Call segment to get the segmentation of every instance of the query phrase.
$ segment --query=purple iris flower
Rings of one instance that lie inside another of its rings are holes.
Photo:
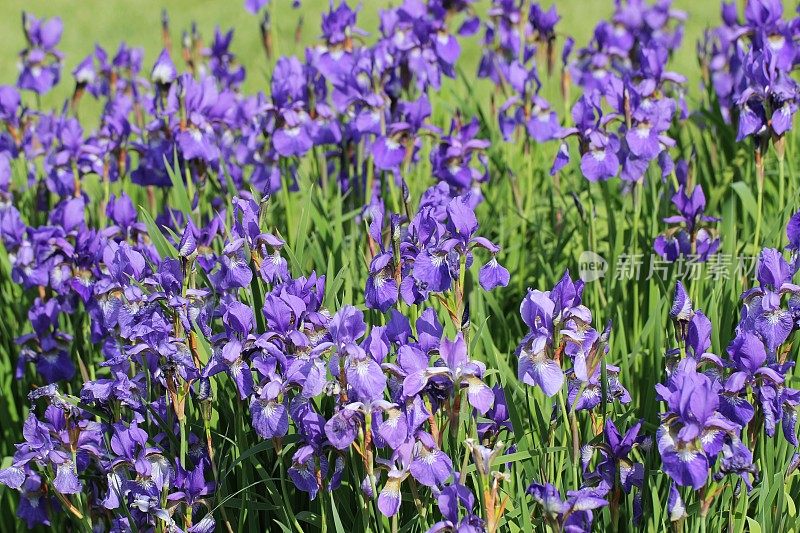
[[[399,511],[402,498],[401,486],[403,482],[409,475],[409,466],[412,460],[414,445],[414,439],[409,439],[395,449],[389,461],[378,459],[379,462],[388,468],[387,480],[380,492],[378,496],[378,507],[381,513],[390,517],[396,515]]]
[[[783,435],[789,444],[797,446],[798,440],[796,428],[798,407],[800,407],[800,391],[786,386],[782,387],[766,384],[759,389],[759,398],[765,413],[764,427],[768,436],[774,436],[776,425],[780,423]],[[785,371],[792,364],[785,364],[780,370]]]
[[[176,80],[178,75],[175,65],[172,61],[168,49],[163,49],[155,63],[151,72],[151,80],[157,85],[166,87]]]
[[[520,306],[520,313],[529,330],[515,352],[519,358],[518,369],[519,379],[529,385],[541,387],[547,396],[553,396],[561,390],[565,379],[562,363],[567,357],[575,358],[576,372],[585,381],[589,381],[589,375],[594,375],[598,359],[587,365],[587,351],[591,352],[593,358],[605,353],[605,347],[594,346],[594,340],[600,340],[600,336],[589,326],[592,320],[591,313],[581,302],[583,282],[579,281],[573,282],[567,271],[552,291],[530,290]]]
[[[753,391],[758,391],[762,382],[776,386],[783,384],[783,377],[772,368],[766,365],[766,352],[763,344],[754,334],[747,332],[742,332],[734,339],[728,349],[733,372],[725,382],[725,391],[722,396],[723,401],[720,406],[720,411],[731,420],[742,426],[750,422],[754,414],[754,408],[747,399],[745,392],[747,387],[751,387]]]
[[[382,398],[386,387],[387,381],[379,363],[370,352],[365,349],[369,345],[361,346],[355,343],[366,331],[363,312],[351,306],[345,306],[333,316],[328,326],[332,341],[330,344],[336,348],[336,357],[332,358],[330,366],[332,374],[345,382],[355,399],[364,402]],[[344,369],[344,376],[340,375]],[[318,349],[326,345],[322,344]]]
[[[451,122],[449,135],[440,137],[438,146],[431,151],[430,158],[433,176],[440,180],[448,183],[455,194],[463,195],[471,191],[480,191],[480,184],[487,182],[489,178],[488,165],[488,159],[485,152],[490,142],[476,138],[480,126],[478,120],[474,118],[470,122],[462,125],[460,121],[455,119]],[[472,163],[475,158],[482,168],[475,168]]]
[[[549,483],[541,484],[533,482],[526,491],[541,508],[546,519],[566,531],[585,532],[591,531],[593,519],[592,511],[608,505],[607,501],[590,490],[583,489],[569,492],[566,501],[562,499],[558,489]]]
[[[253,393],[254,383],[251,370],[244,352],[242,340],[248,336],[254,325],[254,318],[251,308],[237,301],[229,301],[222,304],[223,320],[228,337],[228,341],[222,345],[221,349],[217,350],[207,366],[203,369],[202,376],[208,378],[222,371],[226,371],[236,385],[242,401]]]
[[[756,273],[760,286],[750,290],[742,295],[744,305],[742,313],[741,328],[755,332],[764,342],[770,358],[773,359],[779,347],[785,342],[796,327],[792,312],[782,300],[784,295],[790,295],[790,300],[800,293],[800,287],[792,283],[792,272],[789,264],[780,252],[774,249],[764,249],[760,255]]]
[[[24,521],[30,530],[39,525],[50,526],[49,513],[54,512],[59,509],[59,505],[55,496],[49,495],[42,481],[41,476],[31,473],[26,479],[20,489],[20,500],[17,512],[17,516]]]
[[[695,185],[690,195],[686,192],[686,187],[682,184],[672,198],[672,202],[680,214],[665,218],[663,222],[679,225],[668,230],[663,234],[657,237],[654,242],[654,250],[667,261],[675,261],[682,257],[697,257],[697,261],[707,261],[710,256],[716,253],[720,245],[720,240],[713,229],[706,226],[710,223],[718,223],[719,219],[704,214],[706,202],[704,193],[700,185]]]
[[[738,475],[744,482],[748,490],[752,490],[752,480],[759,480],[759,473],[753,462],[753,458],[752,451],[743,443],[737,439],[733,439],[730,443],[726,442],[721,452],[720,471],[715,476],[715,480],[719,480],[726,475]]]
[[[398,449],[408,438],[410,432],[409,425],[408,416],[405,409],[401,408],[398,404],[391,403],[384,400],[379,400],[372,402],[371,408],[375,411],[383,414],[377,427],[376,443],[378,438],[394,450]]]
[[[484,521],[474,513],[476,504],[475,498],[471,490],[463,484],[454,483],[442,489],[437,498],[437,505],[444,519],[431,526],[427,533],[438,533],[448,531],[470,532],[483,530],[484,526]],[[465,509],[463,514],[461,508]]]
[[[681,328],[683,331],[694,315],[694,311],[692,306],[692,302],[682,282],[678,280],[675,287],[673,298],[673,302],[669,312],[670,318],[677,323],[681,324]],[[685,330],[680,337],[685,339]]]
[[[247,287],[252,280],[252,272],[249,266],[245,253],[245,238],[237,238],[226,244],[219,259],[218,267],[214,271],[209,273],[209,277],[217,290],[221,291],[225,291],[237,288]]]
[[[62,55],[56,48],[61,38],[63,26],[60,18],[56,17],[49,19],[38,19],[31,14],[23,13],[23,26],[28,46],[20,52],[21,64],[21,69],[17,85],[20,89],[29,90],[38,94],[45,94],[58,83],[60,78]]]
[[[193,470],[186,470],[178,463],[176,466],[176,471],[174,485],[178,490],[167,495],[168,500],[174,502],[184,502],[188,505],[193,507],[214,493],[216,486],[213,481],[207,481],[204,473],[206,465],[202,462],[195,466]]]
[[[21,379],[27,361],[34,362],[38,371],[48,384],[71,379],[75,374],[76,368],[68,352],[72,337],[64,332],[59,331],[58,323],[62,310],[57,299],[51,299],[45,302],[37,298],[28,313],[28,318],[35,332],[21,336],[14,341],[20,346],[20,357],[17,363],[17,374]]]
[[[293,464],[288,471],[290,477],[297,488],[308,493],[311,499],[315,499],[320,487],[318,479],[324,479],[327,474],[328,468],[328,460],[313,446],[309,445],[305,445],[298,448],[292,458]]]
[[[583,95],[572,108],[572,115],[575,127],[562,130],[558,136],[563,138],[573,135],[578,136],[580,142],[581,160],[580,165],[583,175],[590,181],[608,180],[618,174],[620,161],[617,154],[619,149],[619,140],[616,135],[607,131],[606,125],[617,118],[614,114],[604,116],[602,110],[600,102],[600,92],[595,92]],[[560,150],[553,168],[557,169],[563,167],[565,162],[558,159],[566,157],[569,153]]]
[[[246,73],[244,67],[238,63],[235,56],[230,50],[230,46],[233,39],[234,32],[233,28],[224,33],[223,34],[219,27],[215,28],[214,37],[209,48],[205,53],[208,57],[208,62],[210,71],[214,78],[224,87],[230,89],[235,89],[244,81]]]
[[[625,493],[630,493],[634,487],[641,489],[644,481],[644,464],[635,461],[631,455],[634,448],[641,447],[645,442],[645,437],[641,432],[642,424],[641,420],[631,426],[625,434],[621,434],[612,420],[607,419],[603,431],[604,441],[595,445],[587,445],[582,452],[582,457],[585,479],[593,486],[597,492],[606,494],[614,489],[618,478],[621,487]],[[593,471],[588,472],[589,460],[596,454],[601,456]]]
[[[408,468],[411,475],[421,484],[432,488],[440,486],[450,478],[453,472],[453,465],[449,456],[438,447],[430,434],[421,431],[416,434],[416,441],[413,447],[412,458]]]
[[[253,395],[250,402],[250,410],[253,426],[259,436],[264,439],[282,438],[288,432],[289,426],[288,411],[283,401],[283,388],[279,381],[272,381],[260,389],[257,394]]]
[[[467,351],[467,346],[460,332],[453,341],[443,338],[439,347],[439,352],[443,365],[430,367],[418,370],[406,377],[403,383],[403,393],[405,397],[411,398],[423,391],[430,382],[443,383],[455,388],[456,395],[461,387],[467,388],[467,397],[470,404],[484,415],[493,404],[494,395],[489,387],[482,381],[486,368],[482,362],[470,360]]]
[[[102,434],[98,423],[84,418],[69,401],[73,400],[61,394],[54,385],[38,389],[30,395],[30,400],[35,401],[46,398],[50,403],[39,420],[32,412],[24,423],[23,434],[26,440],[18,446],[10,467],[0,470],[0,483],[22,492],[22,500],[18,509],[19,515],[30,523],[45,523],[49,512],[56,509],[47,505],[48,500],[39,492],[45,492],[42,481],[36,470],[48,472],[48,483],[52,483],[51,489],[62,495],[78,494],[85,488],[80,478],[103,454]],[[39,512],[34,509],[38,503],[44,504]]]
[[[537,4],[532,4],[527,14],[523,12],[523,6],[521,2],[505,0],[494,0],[488,12],[488,19],[484,24],[483,51],[478,70],[478,76],[490,78],[497,86],[508,81],[513,77],[510,73],[514,64],[535,70],[535,60],[537,45],[541,45],[547,62],[548,72],[552,72],[554,55],[555,27],[560,18],[553,5],[547,12]]]
[[[358,429],[363,423],[361,419],[362,415],[359,404],[348,404],[336,413],[325,425],[325,432],[330,443],[336,448],[342,450],[348,448],[355,440],[358,434]]]
[[[736,431],[739,427],[719,413],[720,398],[719,400],[720,385],[711,381],[707,375],[697,372],[694,360],[686,359],[679,364],[666,385],[657,384],[657,391],[661,400],[666,402],[668,410],[662,417],[662,423],[658,430],[657,439],[664,470],[677,484],[697,489],[705,485],[707,481],[711,462],[720,452],[726,436]]]
[[[182,154],[185,159],[199,159],[209,163],[216,162],[220,156],[219,144],[215,127],[229,125],[234,99],[232,92],[220,90],[212,77],[206,77],[198,81],[187,74],[178,77],[169,90],[165,112],[170,118],[170,125]]]
[[[426,198],[421,201],[420,211],[411,222],[409,229],[410,236],[418,242],[400,243],[401,253],[405,251],[408,256],[413,256],[413,261],[409,261],[412,277],[405,276],[401,284],[401,293],[407,302],[416,302],[419,298],[414,292],[419,291],[443,292],[449,290],[454,280],[459,278],[459,262],[463,260],[468,268],[472,260],[472,250],[478,247],[486,249],[493,254],[493,258],[484,268],[480,278],[485,284],[483,288],[487,290],[503,284],[506,280],[505,268],[492,262],[499,251],[498,247],[482,237],[476,235],[478,224],[469,195],[452,198],[446,197],[436,198],[432,195],[427,199],[432,202],[425,206]],[[430,188],[428,194],[436,190],[449,191],[447,184],[440,184],[441,188]],[[423,293],[419,295],[423,299],[427,296]]]
[[[399,290],[394,271],[393,256],[391,252],[382,252],[375,255],[372,260],[369,267],[369,274],[365,290],[365,302],[368,307],[385,312],[389,310],[398,301]]]
[[[381,137],[377,139],[372,148],[372,152],[376,167],[381,170],[398,170],[406,158],[407,150],[403,136],[397,134],[404,131],[393,125],[390,129],[396,136],[390,137]]]
[[[573,109],[574,127],[561,132],[560,137],[575,134],[580,139],[581,169],[585,177],[592,181],[609,179],[619,172],[623,180],[636,183],[643,178],[652,161],[658,160],[664,174],[669,174],[672,163],[668,150],[676,144],[667,134],[678,110],[680,119],[686,119],[684,77],[666,70],[669,54],[680,44],[684,14],[671,8],[667,1],[648,6],[641,2],[617,2],[611,21],[602,21],[596,26],[593,39],[588,46],[578,51],[575,58],[567,64],[571,45],[565,47],[564,61],[566,65],[562,91],[568,90],[570,80],[575,80],[585,93]],[[551,172],[556,172],[568,162],[568,150],[560,149]]]
[[[783,19],[783,7],[781,3],[770,0],[755,0],[746,4],[744,11],[744,21],[740,20],[734,4],[723,4],[722,14],[723,24],[708,33],[701,49],[701,59],[711,75],[707,81],[713,89],[719,102],[723,117],[728,123],[738,116],[738,127],[737,138],[741,140],[750,136],[767,136],[770,132],[780,139],[791,126],[792,118],[797,109],[797,83],[786,74],[796,65],[796,44],[792,36],[794,22]]]
[[[482,441],[493,438],[498,435],[504,429],[509,432],[513,430],[504,391],[501,385],[497,384],[492,389],[494,396],[494,400],[492,406],[484,415],[488,422],[479,422],[477,432]]]
[[[581,373],[573,370],[567,374],[568,384],[568,406],[578,411],[595,409],[602,401],[601,367],[598,365],[591,376],[577,377]],[[628,391],[620,382],[618,377],[620,369],[614,365],[606,364],[607,380],[606,389],[608,403],[617,400],[621,403],[630,403],[631,397]]]
[[[322,15],[321,26],[323,35],[330,46],[334,46],[344,44],[352,38],[353,34],[359,35],[364,32],[356,27],[357,12],[360,10],[360,6],[353,11],[346,2],[342,1],[335,9],[332,2],[329,12]]]
[[[397,82],[400,86],[407,89],[413,81],[420,92],[425,92],[428,87],[435,89],[440,88],[442,75],[455,77],[454,65],[460,54],[460,45],[455,36],[450,33],[445,25],[445,9],[436,2],[426,4],[412,0],[406,0],[399,7],[381,11],[380,16],[381,41],[377,45],[378,49],[394,58],[391,76],[396,76]],[[399,73],[403,71],[410,73],[403,76]]]
[[[284,127],[276,130],[272,139],[273,147],[278,154],[284,157],[301,156],[308,152],[313,146],[313,140],[310,134],[310,120],[308,116],[304,111],[300,110],[289,109],[282,114],[285,121]]]
[[[237,235],[244,238],[248,246],[252,259],[261,279],[268,283],[274,284],[289,279],[288,261],[280,254],[285,244],[283,240],[270,233],[261,230],[263,212],[266,208],[264,203],[259,205],[252,199],[233,197],[232,202],[234,207],[235,221],[234,228]]]
[[[741,140],[748,136],[765,134],[769,129],[779,137],[791,128],[793,116],[797,109],[798,84],[779,67],[780,55],[776,56],[769,46],[761,52],[749,52],[744,59],[745,76],[749,84],[738,96],[736,102],[740,107],[740,113],[737,140]],[[771,116],[766,115],[772,109]]]

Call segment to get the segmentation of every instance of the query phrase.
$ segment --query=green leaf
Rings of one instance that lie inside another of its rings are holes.
[[[746,519],[749,529],[750,533],[761,533],[762,529],[758,522],[754,519],[750,517],[746,517]]]
[[[334,524],[337,533],[345,533],[345,530],[341,521],[336,505],[334,496],[330,498],[331,508],[331,514]]]
[[[744,211],[748,213],[753,220],[758,216],[757,201],[751,189],[745,182],[740,181],[731,184],[732,189],[737,193],[744,208]]]
[[[163,159],[166,169],[172,185],[170,193],[174,201],[173,206],[179,210],[190,219],[192,211],[191,206],[192,202],[182,175],[180,169],[177,152],[176,150],[173,156],[173,166],[170,165],[165,155]],[[186,173],[187,181],[192,180],[187,167]]]
[[[139,211],[140,216],[144,221],[147,227],[149,236],[161,258],[178,258],[179,254],[177,250],[165,237],[147,210],[140,206]]]

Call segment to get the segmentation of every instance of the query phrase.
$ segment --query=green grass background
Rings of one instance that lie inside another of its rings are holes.
[[[0,82],[11,83],[17,76],[17,53],[25,44],[20,25],[20,12],[26,10],[37,16],[60,16],[65,24],[61,47],[66,56],[65,63],[70,70],[97,44],[114,51],[120,41],[145,49],[145,67],[148,72],[161,49],[160,20],[162,7],[169,11],[175,44],[179,44],[180,33],[195,21],[208,42],[216,24],[225,29],[232,27],[236,28],[233,48],[243,64],[249,68],[246,89],[252,91],[260,88],[269,80],[260,44],[259,19],[245,10],[241,0],[3,0],[0,5]],[[291,9],[291,0],[272,0],[275,7],[273,19],[278,53],[302,53],[304,46],[312,44],[319,35],[319,15],[328,8],[328,0],[303,0],[300,9]],[[675,59],[675,68],[689,76],[696,88],[697,72],[694,44],[704,28],[719,21],[719,3],[715,0],[675,0],[675,7],[689,13],[683,50]],[[612,13],[612,0],[559,0],[554,3],[563,18],[558,27],[560,35],[572,35],[580,47],[588,41],[597,22]],[[359,18],[360,26],[376,36],[379,10],[398,3],[384,0],[364,0]],[[479,37],[465,39],[462,66],[469,71],[468,66],[476,63],[479,56]],[[300,16],[303,20],[301,45],[294,44],[294,34]],[[490,2],[482,0],[475,5],[480,14],[485,12]],[[67,87],[61,87],[60,98],[49,98],[55,104],[66,96]],[[540,4],[548,8],[553,2],[544,1]]]

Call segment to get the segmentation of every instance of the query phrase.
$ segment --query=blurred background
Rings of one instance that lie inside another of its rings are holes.
[[[60,16],[65,24],[60,48],[65,54],[65,76],[98,44],[113,54],[120,42],[145,49],[144,72],[148,72],[162,47],[160,22],[162,9],[167,9],[175,51],[180,50],[180,35],[195,22],[206,43],[212,39],[215,25],[224,30],[235,28],[232,49],[247,68],[246,92],[262,89],[267,84],[269,68],[260,43],[259,18],[246,11],[242,0],[0,0],[0,85],[16,82],[18,53],[25,45],[21,24],[21,14],[24,9],[38,17]],[[329,0],[303,0],[300,8],[292,9],[292,0],[272,0],[274,38],[277,55],[302,54],[304,47],[315,43],[319,35],[320,13],[328,9]],[[674,7],[688,12],[684,44],[678,57],[673,58],[673,68],[688,77],[690,95],[697,94],[699,75],[695,52],[695,43],[706,27],[720,22],[720,8],[718,0],[673,0]],[[553,3],[563,18],[557,27],[561,36],[573,35],[579,48],[587,43],[597,22],[612,12],[613,0],[544,0],[539,3],[546,9]],[[378,12],[399,0],[365,0],[358,18],[360,27],[373,32],[378,28]],[[473,72],[480,57],[480,34],[463,40],[461,67],[467,72]],[[70,84],[63,84],[46,96],[43,103],[58,107],[68,96]],[[491,3],[487,0],[481,0],[474,7],[483,14]],[[179,56],[174,56],[175,63],[179,65]]]

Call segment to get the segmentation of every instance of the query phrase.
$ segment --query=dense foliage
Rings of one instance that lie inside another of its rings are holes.
[[[798,406],[795,335],[800,326],[800,178],[792,161],[798,147],[792,126],[800,92],[792,73],[800,62],[800,18],[791,19],[777,0],[722,5],[721,21],[696,44],[704,96],[694,101],[687,96],[687,77],[670,69],[672,55],[682,50],[684,14],[667,1],[621,0],[588,40],[559,33],[557,11],[526,0],[409,0],[380,12],[379,27],[368,32],[357,27],[358,8],[333,2],[322,18],[320,39],[299,56],[276,56],[272,18],[291,3],[246,0],[259,23],[270,82],[262,93],[244,93],[245,69],[231,51],[232,31],[217,30],[207,47],[196,27],[174,40],[166,13],[162,25],[163,51],[149,69],[140,50],[123,45],[113,54],[98,46],[66,76],[61,19],[23,15],[25,37],[17,83],[0,87],[0,412],[3,416],[0,531],[48,526],[65,531],[569,531],[616,531],[635,526],[650,531],[797,531]],[[45,109],[40,99],[60,83],[75,87],[60,109]],[[465,40],[479,41],[482,56],[471,64],[459,56]]]

